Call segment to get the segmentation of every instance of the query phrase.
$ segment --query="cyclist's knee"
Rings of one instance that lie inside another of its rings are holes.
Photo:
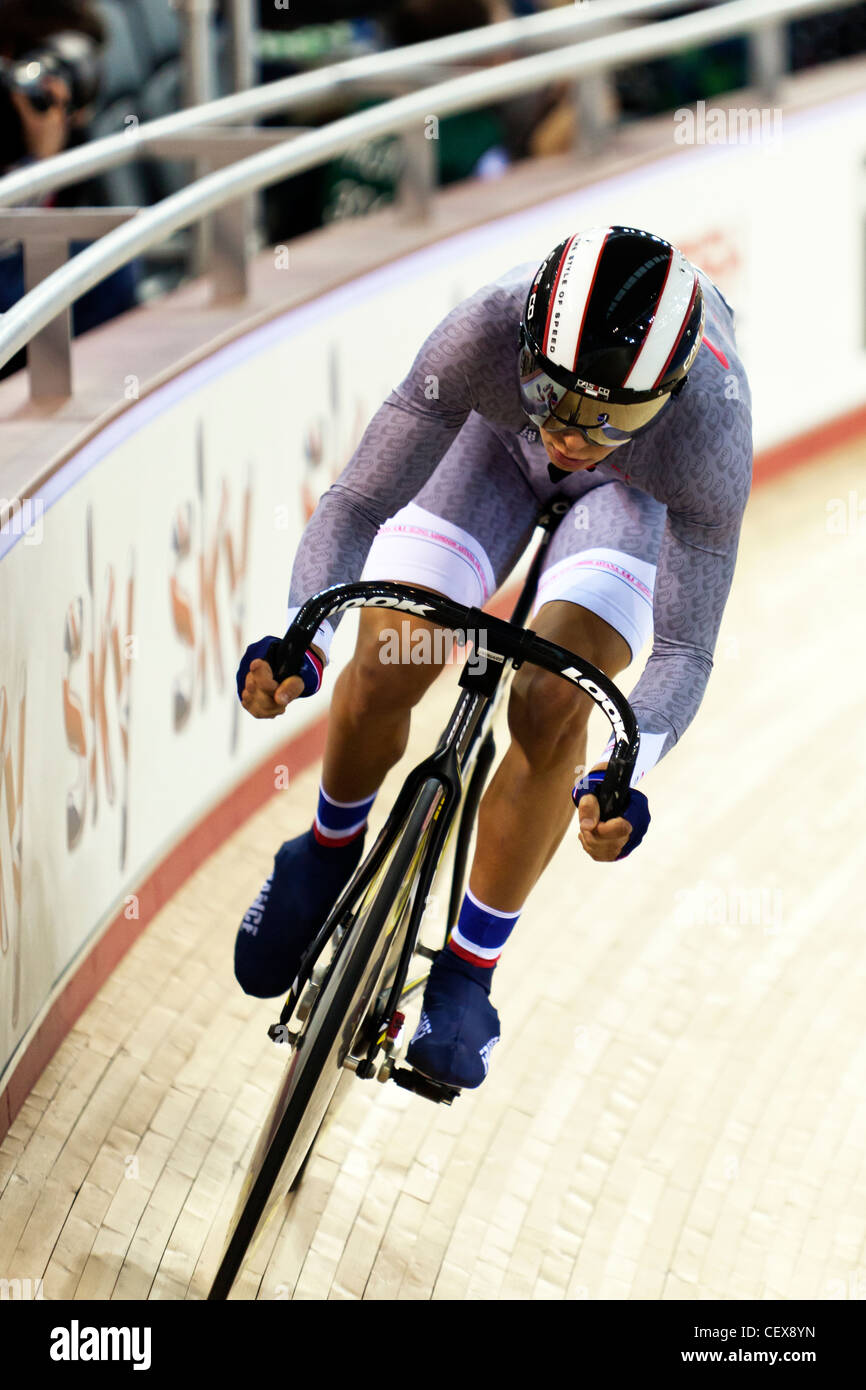
[[[511,735],[531,763],[540,767],[554,766],[582,748],[592,704],[588,697],[569,682],[537,667],[525,666],[515,675],[510,697],[508,716]]]
[[[418,621],[365,612],[362,616],[355,653],[347,672],[352,683],[353,706],[359,713],[412,708],[422,697],[440,672],[443,662],[434,642],[435,634],[430,624]]]
[[[512,737],[533,764],[540,767],[553,767],[573,754],[581,759],[587,726],[593,705],[590,699],[569,682],[536,666],[526,665],[517,672],[512,688],[509,716]],[[551,601],[540,609],[532,625],[540,635],[581,655],[608,675],[615,675],[627,665],[631,655],[628,645],[619,632],[591,611],[567,601]]]

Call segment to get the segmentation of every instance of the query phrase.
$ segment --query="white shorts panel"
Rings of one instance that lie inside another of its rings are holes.
[[[653,633],[653,592],[657,566],[610,548],[591,548],[565,557],[545,571],[540,580],[534,613],[545,603],[558,600],[574,602],[595,613],[621,634],[629,646],[633,659]]]
[[[492,565],[484,549],[476,539],[462,528],[411,502],[381,526],[371,547],[361,576],[361,580],[387,580],[418,584],[439,591],[454,601],[469,606],[484,606],[497,587]]]

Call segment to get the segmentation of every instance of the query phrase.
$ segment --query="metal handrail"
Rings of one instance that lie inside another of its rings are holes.
[[[536,88],[553,80],[584,77],[745,32],[750,33],[792,16],[848,6],[857,0],[730,0],[708,12],[690,15],[574,45],[554,53],[541,54],[454,79],[393,100],[286,141],[200,179],[148,209],[86,249],[48,277],[5,314],[0,325],[0,365],[4,364],[56,315],[111,272],[176,231],[236,200],[342,153],[362,139],[405,130],[434,112],[439,117]]]
[[[573,32],[590,31],[599,27],[655,15],[690,4],[715,4],[717,0],[597,0],[565,10],[556,10],[398,49],[352,59],[307,73],[299,74],[159,118],[62,153],[0,178],[0,206],[11,206],[140,157],[153,142],[168,135],[183,134],[199,127],[246,122],[340,94],[371,79],[411,77],[423,66],[487,57],[525,47],[555,44]]]

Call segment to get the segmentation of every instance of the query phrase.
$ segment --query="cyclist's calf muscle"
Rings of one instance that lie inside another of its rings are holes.
[[[436,644],[428,643],[431,660],[420,663],[385,661],[388,631],[397,630],[399,651],[411,652],[413,635],[420,629],[432,631],[438,626],[414,617],[368,609],[362,610],[355,654],[336,682],[329,718],[328,738],[323,767],[323,783],[330,795],[340,801],[357,801],[373,793],[406,750],[412,710],[433,683],[445,663],[445,655],[436,661]]]
[[[585,763],[587,727],[592,701],[557,676],[526,665],[516,674],[509,702],[509,725],[513,739],[482,801],[479,811],[478,845],[470,879],[471,890],[481,900],[503,911],[519,910],[562,839],[573,815],[571,793],[576,767]],[[630,662],[630,649],[620,634],[598,616],[568,601],[544,605],[531,625],[542,635],[582,655],[612,677]]]
[[[574,813],[570,796],[576,765],[585,762],[587,724],[593,702],[571,685],[530,665],[516,673],[509,701],[509,723],[512,741],[480,808],[478,849],[472,875],[472,889],[485,902],[496,901],[501,910],[520,906],[559,843]],[[384,661],[384,639],[388,630],[405,621],[410,629],[400,651],[412,651],[412,637],[419,629],[433,630],[433,623],[370,609],[362,611],[355,654],[335,685],[322,778],[329,795],[340,801],[358,801],[375,791],[406,749],[412,710],[441,671],[445,658],[432,643],[425,663]],[[631,660],[628,645],[617,631],[592,612],[568,601],[545,604],[531,624],[540,634],[578,652],[613,677]]]

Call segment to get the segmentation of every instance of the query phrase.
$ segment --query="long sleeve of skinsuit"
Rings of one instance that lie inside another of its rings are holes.
[[[359,577],[378,528],[418,493],[458,434],[473,408],[485,414],[503,381],[515,432],[525,426],[517,391],[517,333],[525,273],[512,284],[507,279],[485,287],[450,311],[424,342],[406,378],[388,396],[370,422],[356,450],[337,481],[323,495],[304,532],[293,566],[289,598],[289,621],[310,595],[332,584],[352,582]],[[328,623],[320,638],[327,649],[334,631]]]
[[[719,352],[701,351],[683,396],[666,429],[650,430],[645,454],[630,446],[633,457],[625,480],[665,502],[667,513],[658,559],[653,604],[654,630],[652,650],[642,674],[629,696],[641,730],[644,747],[641,764],[645,770],[672,748],[695,716],[709,681],[719,628],[733,578],[743,514],[751,486],[752,464],[751,401],[748,382],[737,354],[730,311],[710,282],[703,280],[707,312],[706,333]]]
[[[696,714],[707,685],[717,636],[733,575],[742,518],[751,483],[751,419],[748,381],[736,348],[731,311],[710,281],[701,277],[707,309],[706,334],[713,347],[700,350],[685,390],[646,434],[615,451],[592,472],[573,473],[563,485],[550,482],[545,448],[521,411],[516,371],[518,322],[535,266],[522,266],[486,286],[455,308],[426,339],[409,373],[377,411],[340,479],[324,494],[303,535],[292,572],[290,618],[305,599],[326,586],[358,579],[378,527],[419,493],[473,410],[495,431],[508,458],[521,470],[539,506],[556,493],[578,498],[606,481],[618,481],[649,495],[666,508],[653,597],[654,641],[649,661],[630,696],[642,732],[641,774],[673,746]],[[326,649],[333,632],[325,626],[319,638]]]
[[[629,697],[638,720],[644,746],[643,768],[647,768],[674,745],[696,714],[709,680],[718,632],[734,572],[742,514],[748,494],[750,474],[743,475],[739,450],[732,457],[729,445],[731,433],[748,433],[738,404],[706,396],[703,403],[708,434],[699,470],[684,479],[676,498],[669,493],[667,517],[658,558],[653,607],[654,629],[652,650],[642,674]],[[714,479],[718,487],[710,517],[704,497],[698,497],[701,480]],[[735,430],[726,428],[725,415],[735,422]]]

